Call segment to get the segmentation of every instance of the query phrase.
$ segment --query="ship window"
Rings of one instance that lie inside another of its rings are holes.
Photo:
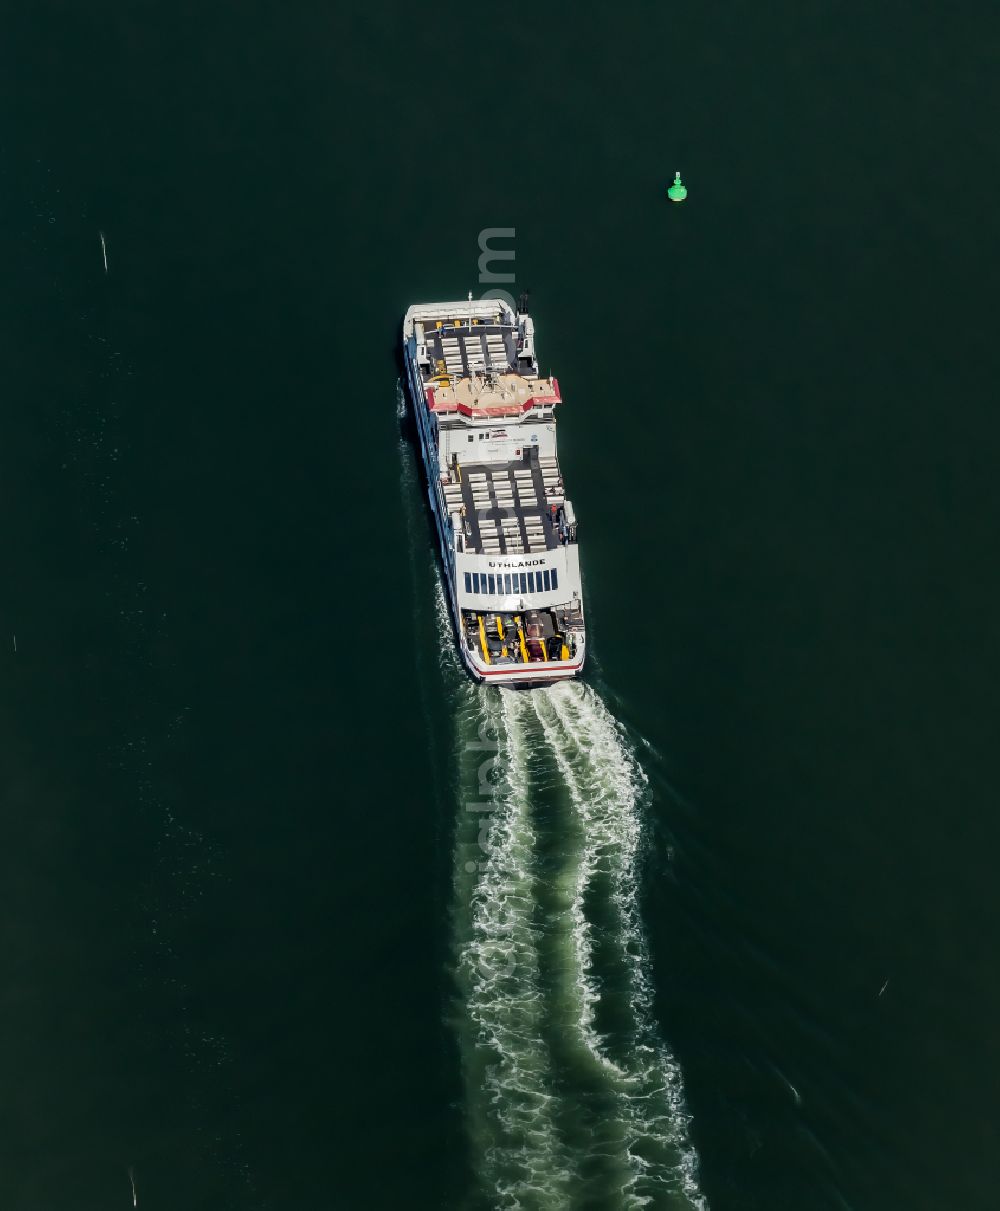
[[[510,595],[512,591],[511,586],[511,575],[508,573],[504,573],[504,592],[506,595]]]
[[[472,587],[471,574],[467,572],[464,574],[465,584],[465,589],[466,593],[472,593]]]
[[[480,592],[480,588],[479,583],[480,578],[478,573],[472,573],[473,588],[473,592],[477,594]]]
[[[495,593],[495,578],[493,574],[488,574],[488,591],[491,596]]]
[[[527,592],[527,578],[525,573],[519,573],[520,588],[520,592],[523,594]]]
[[[554,591],[558,589],[558,580],[557,571],[554,567],[551,572],[551,582],[552,590]]]
[[[550,591],[551,586],[549,569],[542,572],[544,591],[546,592]]]
[[[470,434],[467,439],[469,443],[474,441],[474,435]]]
[[[535,592],[535,578],[534,573],[527,573],[528,583],[528,590],[531,594]]]

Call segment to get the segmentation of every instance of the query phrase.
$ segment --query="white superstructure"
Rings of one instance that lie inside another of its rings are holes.
[[[467,301],[412,306],[403,321],[404,363],[443,561],[445,579],[462,659],[476,678],[502,684],[536,685],[577,676],[585,659],[585,635],[575,512],[565,493],[557,452],[555,408],[562,402],[557,379],[539,376],[532,319],[499,300]]]

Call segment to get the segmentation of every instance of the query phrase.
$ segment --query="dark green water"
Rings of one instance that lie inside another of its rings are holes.
[[[589,692],[625,727],[647,783],[638,798],[640,903],[656,1045],[679,1067],[704,1196],[715,1211],[972,1211],[996,1207],[1000,901],[996,895],[998,650],[996,336],[995,11],[817,5],[588,8],[530,11],[243,4],[22,7],[5,21],[0,152],[5,406],[0,411],[0,790],[3,984],[0,1048],[0,1206],[18,1211],[128,1207],[133,1166],[141,1208],[489,1207],[461,979],[450,974],[470,903],[454,873],[462,839],[463,750],[484,707],[452,673],[436,613],[430,535],[395,406],[397,324],[408,302],[477,293],[478,231],[515,227],[517,288],[531,287],[542,360],[563,385],[562,457],[579,513],[593,650]],[[541,1032],[563,1075],[554,1129],[579,1167],[577,1206],[612,1206],[616,1162],[584,1148],[617,1114],[559,1030],[566,1005],[557,929],[540,943]],[[585,766],[558,767],[537,739],[561,725],[543,701],[525,747],[526,813],[541,847],[528,910],[557,914]],[[614,1013],[618,922],[597,903],[596,957]],[[662,191],[679,166],[691,197],[672,209]]]

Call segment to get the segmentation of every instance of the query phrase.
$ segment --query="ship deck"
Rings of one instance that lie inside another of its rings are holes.
[[[463,525],[466,551],[488,554],[511,554],[539,553],[557,548],[563,540],[560,527],[565,499],[556,459],[539,459],[532,449],[525,458],[505,463],[461,464],[461,482],[445,485],[445,497],[452,511],[459,500],[464,508]]]
[[[519,369],[516,342],[516,331],[511,325],[483,324],[477,323],[471,326],[433,328],[426,330],[425,337],[431,368],[427,377],[440,373],[446,373],[454,377],[466,376],[491,370],[503,373]]]

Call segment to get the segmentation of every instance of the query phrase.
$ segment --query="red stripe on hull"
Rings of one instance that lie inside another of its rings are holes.
[[[504,677],[510,680],[522,678],[563,678],[575,675],[582,667],[582,662],[576,664],[552,670],[546,673],[544,664],[537,665],[530,670],[482,669],[472,665],[475,675],[482,677]]]

